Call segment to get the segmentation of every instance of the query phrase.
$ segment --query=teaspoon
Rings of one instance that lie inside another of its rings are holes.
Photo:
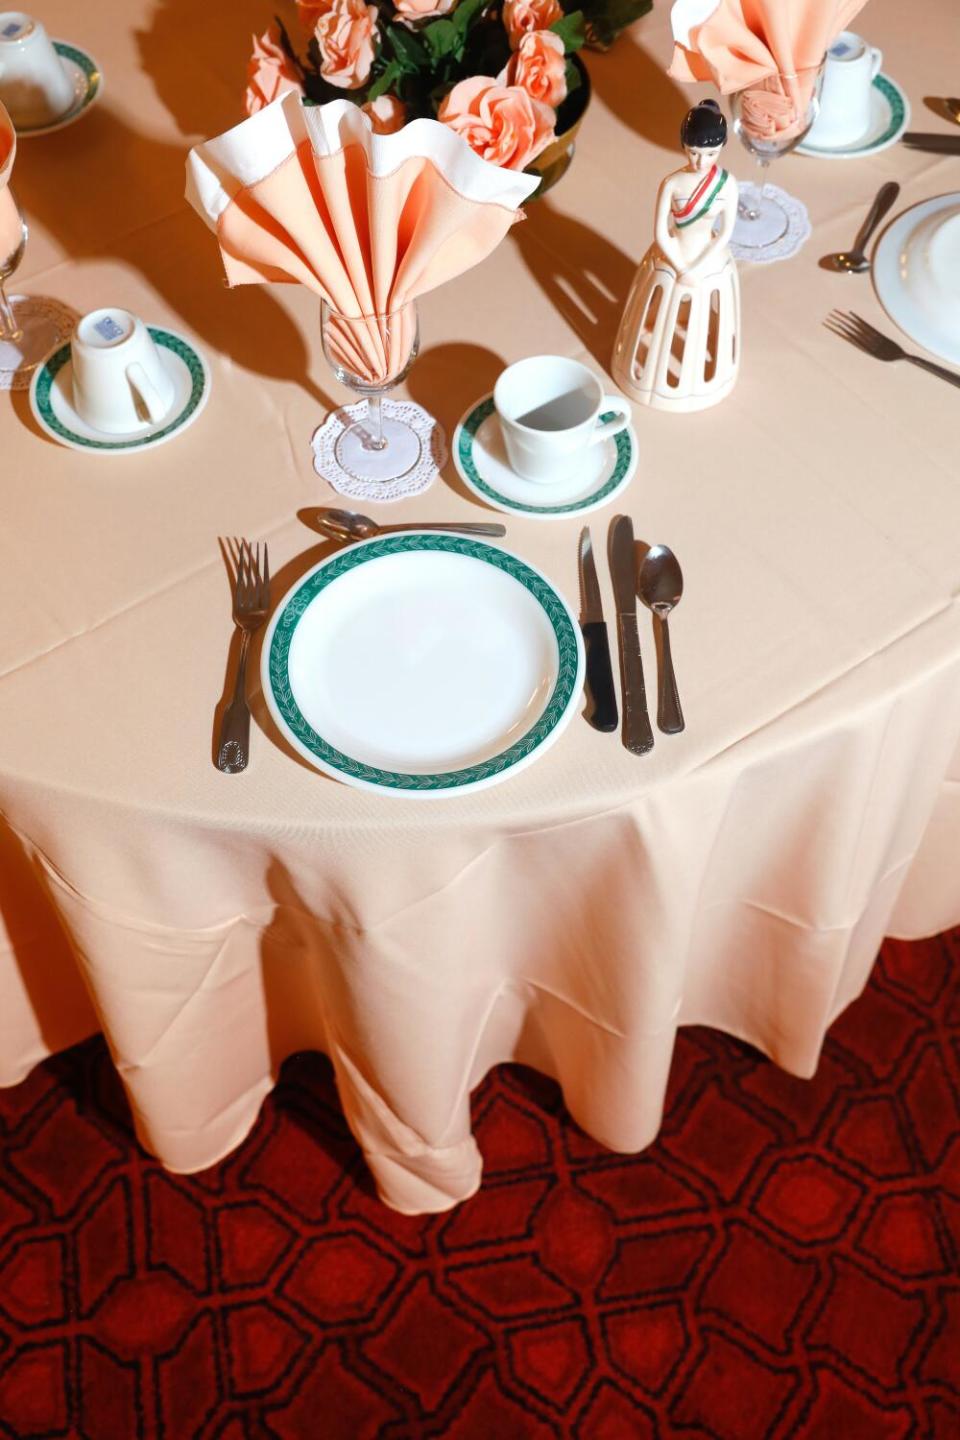
[[[685,728],[671,655],[668,622],[669,613],[678,604],[683,592],[683,579],[680,565],[672,551],[667,546],[655,545],[648,550],[640,566],[638,578],[638,591],[642,600],[661,621],[662,633],[661,663],[659,677],[657,722],[661,732],[669,734],[678,733]]]
[[[899,194],[900,186],[895,182],[887,182],[879,190],[849,252],[839,252],[826,256],[821,263],[826,267],[842,273],[864,273],[870,269],[870,263],[865,254],[865,247],[877,226],[890,209]]]
[[[434,523],[382,525],[365,515],[336,508],[326,508],[315,511],[317,525],[333,539],[355,541],[371,538],[380,534],[409,531],[433,531],[503,538],[506,533],[505,525],[498,523],[454,523],[448,524]]]

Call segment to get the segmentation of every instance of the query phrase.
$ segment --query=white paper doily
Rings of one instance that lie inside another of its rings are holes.
[[[782,189],[767,182],[764,188],[765,197],[774,200],[787,218],[787,227],[784,233],[771,243],[754,247],[737,244],[735,231],[729,246],[730,253],[735,259],[749,261],[753,263],[770,263],[790,258],[800,250],[811,234],[811,224],[806,206],[799,200]],[[748,203],[757,196],[760,188],[748,181],[740,186],[740,199]]]
[[[421,493],[429,488],[446,463],[448,452],[445,432],[438,421],[415,403],[384,398],[382,404],[384,418],[394,418],[406,423],[420,438],[420,455],[416,463],[401,476],[388,480],[362,480],[343,469],[336,456],[336,445],[340,435],[365,413],[367,401],[363,400],[332,412],[312,436],[315,471],[340,494],[358,500],[381,502],[398,500]]]
[[[36,363],[24,364],[17,350],[16,343],[0,341],[0,391],[28,389],[36,367],[45,357],[45,353],[71,336],[79,317],[75,310],[52,297],[30,296],[13,294],[8,297],[15,306],[17,302],[29,302],[31,315],[43,324],[47,332],[46,339],[41,339],[40,343],[45,346],[45,352],[39,356]]]

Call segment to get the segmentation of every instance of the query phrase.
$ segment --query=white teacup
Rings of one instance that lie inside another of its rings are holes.
[[[126,310],[106,306],[81,318],[71,341],[73,400],[78,415],[90,426],[105,433],[130,434],[162,421],[171,409],[175,396],[173,380],[165,369],[158,349],[142,320]]]
[[[529,357],[504,369],[494,388],[494,400],[511,468],[521,477],[544,485],[568,480],[582,463],[586,450],[625,429],[632,419],[629,403],[620,396],[605,394],[598,379],[587,367],[574,360],[549,355]],[[613,410],[615,417],[601,422],[600,413]]]
[[[854,144],[866,134],[870,126],[872,84],[882,65],[882,52],[851,31],[843,31],[834,41],[827,53],[818,115],[805,140],[811,147],[834,148]]]
[[[23,11],[0,12],[0,96],[15,125],[38,126],[52,123],[69,109],[75,98],[73,82],[41,23]]]

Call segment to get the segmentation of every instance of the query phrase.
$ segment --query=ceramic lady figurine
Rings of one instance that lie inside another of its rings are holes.
[[[616,341],[611,372],[620,389],[637,402],[666,410],[691,411],[711,406],[729,394],[736,380],[739,360],[740,301],[738,273],[727,246],[737,217],[738,189],[735,179],[716,162],[726,139],[726,122],[715,100],[704,100],[688,112],[681,127],[681,141],[689,163],[665,178],[658,191],[654,241],[637,270]]]

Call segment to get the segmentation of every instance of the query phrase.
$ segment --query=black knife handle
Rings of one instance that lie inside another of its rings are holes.
[[[586,691],[590,707],[586,717],[591,725],[599,731],[608,732],[614,731],[618,724],[618,712],[606,624],[601,620],[582,624],[586,658]]]
[[[636,615],[622,612],[618,615],[623,709],[622,743],[632,754],[644,754],[654,747],[654,739],[648,713]]]

